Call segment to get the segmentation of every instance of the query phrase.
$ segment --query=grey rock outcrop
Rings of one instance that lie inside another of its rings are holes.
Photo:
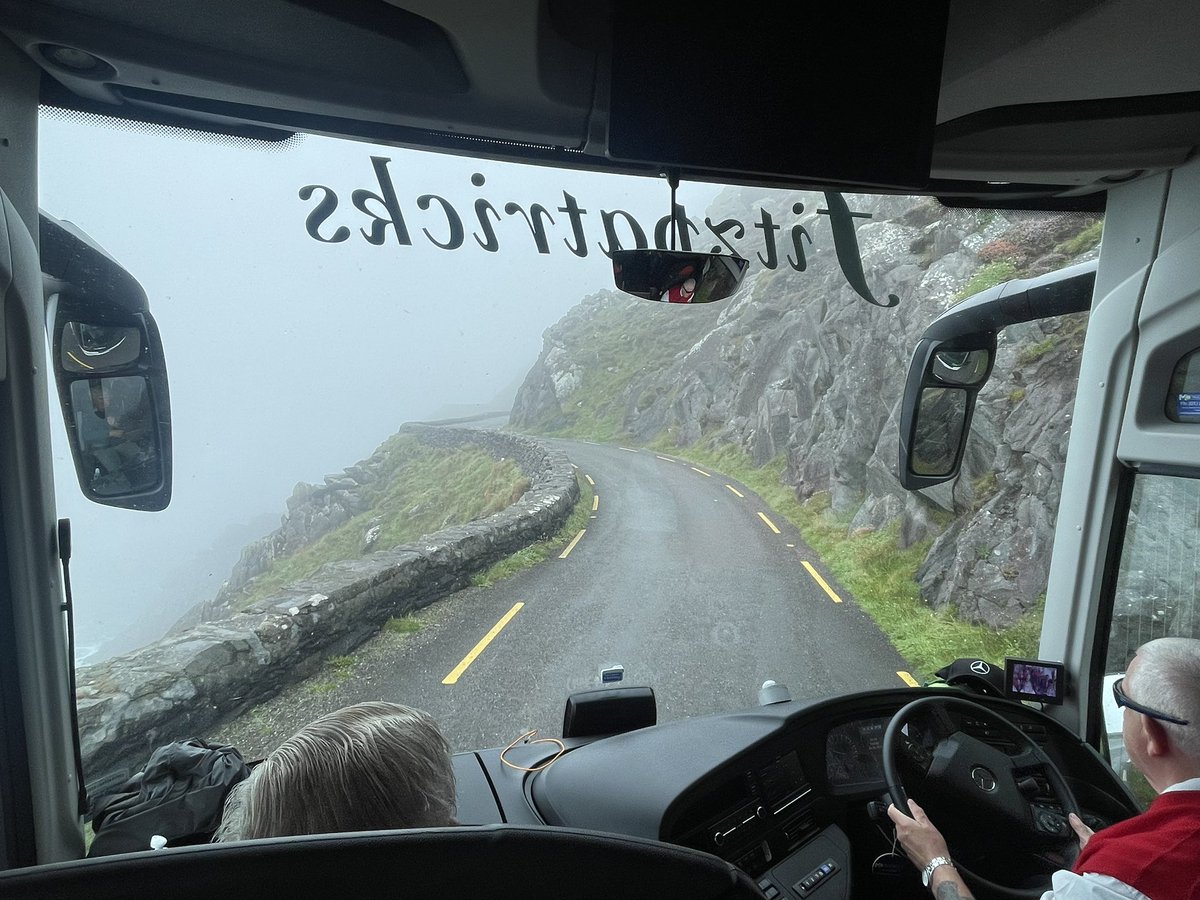
[[[434,446],[480,445],[498,457],[514,458],[532,485],[517,502],[489,517],[440,530],[417,541],[367,554],[364,558],[327,564],[312,576],[219,621],[202,622],[137,651],[77,670],[77,695],[82,750],[89,782],[112,784],[140,766],[154,748],[168,741],[203,735],[219,721],[274,696],[282,687],[315,673],[329,656],[347,653],[377,632],[390,617],[402,616],[470,583],[471,576],[498,560],[556,532],[571,513],[580,491],[567,456],[531,439],[490,431],[407,426],[403,430]],[[319,488],[311,494],[319,508],[330,509],[329,492]],[[289,507],[290,514],[303,510],[303,501]],[[305,521],[328,521],[301,513]],[[337,490],[353,490],[350,482]]]
[[[873,215],[857,229],[864,270],[875,296],[893,292],[903,299],[893,310],[871,306],[856,295],[838,266],[827,224],[819,215],[821,195],[731,189],[716,199],[711,217],[759,205],[783,222],[791,209],[804,208],[798,223],[809,233],[804,272],[788,266],[752,271],[740,293],[716,312],[643,303],[611,292],[589,298],[546,332],[544,348],[514,406],[512,424],[531,431],[578,428],[595,417],[593,385],[603,381],[620,392],[619,432],[646,443],[668,437],[676,446],[734,444],[759,465],[781,456],[786,460],[783,478],[802,500],[823,492],[849,534],[894,527],[902,546],[934,540],[919,576],[922,594],[933,607],[950,606],[970,621],[1002,627],[1037,606],[1044,592],[1085,315],[1027,325],[1003,331],[996,372],[980,399],[963,473],[955,483],[918,494],[902,490],[897,479],[899,405],[910,354],[926,324],[959,300],[974,278],[977,290],[1014,276],[1041,274],[1095,254],[1085,230],[1096,220],[1072,215],[1039,215],[945,209],[931,199],[846,195],[850,208]],[[638,335],[640,355],[601,375],[590,362],[588,349],[612,332]],[[664,334],[661,320],[669,318],[675,330]]]

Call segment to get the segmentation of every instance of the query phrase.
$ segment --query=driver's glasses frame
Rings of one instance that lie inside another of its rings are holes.
[[[1189,721],[1145,706],[1128,697],[1123,690],[1124,676],[1113,682],[1112,687],[1114,699],[1118,707],[1127,707],[1139,713],[1158,720],[1183,726],[1190,725]]]

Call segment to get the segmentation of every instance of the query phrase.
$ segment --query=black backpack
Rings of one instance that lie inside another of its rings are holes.
[[[94,839],[88,851],[90,857],[150,849],[153,835],[165,837],[168,847],[209,842],[220,823],[225,799],[231,788],[250,774],[250,769],[238,750],[230,746],[214,745],[196,738],[165,745],[154,751],[143,770],[132,777],[116,792],[100,798],[92,805]]]

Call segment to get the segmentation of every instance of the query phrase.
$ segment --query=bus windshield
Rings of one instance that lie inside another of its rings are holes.
[[[957,302],[1008,280],[1045,274],[1096,257],[1105,222],[1095,214],[946,209],[932,198],[791,191],[683,182],[678,189],[674,236],[666,181],[503,163],[309,136],[270,146],[45,111],[42,115],[40,207],[86,232],[141,283],[160,328],[169,370],[174,487],[170,508],[154,513],[102,507],[81,497],[64,427],[55,425],[58,508],[73,521],[78,715],[88,781],[99,788],[126,778],[165,737],[189,730],[260,756],[317,715],[363,699],[395,699],[431,712],[457,750],[502,746],[528,730],[558,734],[566,695],[601,685],[604,675],[654,687],[659,721],[751,707],[769,679],[800,700],[926,682],[955,658],[1035,658],[1086,313],[1021,324],[1001,333],[995,373],[980,395],[960,477],[923,493],[907,493],[896,478],[897,415],[909,353],[926,324]],[[660,303],[616,290],[611,255],[618,248],[672,246],[740,256],[750,263],[736,294],[710,304]],[[844,207],[865,277],[848,276],[833,232]]]

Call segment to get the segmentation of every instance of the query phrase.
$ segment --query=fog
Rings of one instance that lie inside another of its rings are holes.
[[[405,421],[460,414],[470,409],[504,407],[541,350],[542,332],[585,296],[611,285],[611,265],[596,245],[605,240],[599,210],[625,209],[648,230],[669,210],[666,181],[512,165],[307,136],[281,149],[44,115],[40,140],[40,205],[47,213],[78,225],[134,275],[146,290],[165,345],[173,415],[174,497],[161,514],[118,510],[90,503],[79,492],[56,399],[51,399],[58,514],[72,519],[74,540],[72,568],[79,656],[92,652],[89,662],[157,638],[192,604],[216,593],[243,545],[275,528],[297,481],[317,482],[367,456]],[[403,246],[389,225],[382,246],[367,242],[373,219],[351,206],[352,191],[381,192],[371,157],[384,156],[412,241]],[[322,185],[337,195],[339,205],[316,230],[326,240],[344,225],[350,236],[335,244],[311,237],[305,223],[326,191],[299,195],[305,185]],[[546,225],[548,253],[539,253],[527,222],[504,211],[508,202],[544,205],[556,222]],[[572,226],[561,212],[565,190],[586,210],[587,257],[571,253]],[[497,209],[495,253],[480,247],[474,204],[483,197]],[[457,250],[438,249],[452,229],[437,200],[417,202],[426,193],[443,198],[461,215],[466,238]],[[716,187],[684,184],[678,196],[694,219],[702,214]]]

